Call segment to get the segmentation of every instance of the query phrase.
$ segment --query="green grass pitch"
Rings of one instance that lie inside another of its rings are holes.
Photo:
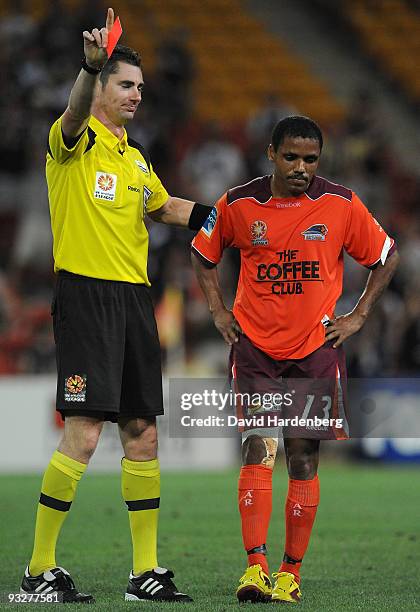
[[[238,609],[235,592],[238,580],[245,567],[236,502],[237,471],[222,473],[163,473],[162,478],[162,494],[159,541],[159,563],[176,571],[176,586],[194,596],[194,604],[155,604],[124,602],[123,595],[131,563],[131,550],[127,514],[120,496],[119,477],[87,473],[79,485],[77,496],[60,538],[57,561],[72,573],[80,590],[94,593],[96,600],[96,609],[102,612],[121,610],[180,610],[218,612]],[[367,610],[371,611],[420,610],[420,484],[418,468],[376,468],[371,466],[325,465],[320,468],[321,501],[310,546],[303,565],[303,600],[299,609],[320,612],[343,610]],[[1,593],[18,591],[22,573],[31,551],[35,510],[41,476],[1,476],[0,481],[0,555],[0,589]],[[275,572],[282,554],[284,530],[283,509],[287,481],[283,464],[276,465],[274,484],[273,512],[268,541],[270,569]],[[256,612],[276,604],[244,605]],[[23,609],[19,605],[0,604],[2,610]],[[32,605],[28,608],[48,610],[51,606]]]

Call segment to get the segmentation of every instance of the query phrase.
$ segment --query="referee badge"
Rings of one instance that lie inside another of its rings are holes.
[[[66,378],[65,377],[64,394],[64,398],[66,402],[86,402],[86,391],[87,375],[82,375],[74,374]]]

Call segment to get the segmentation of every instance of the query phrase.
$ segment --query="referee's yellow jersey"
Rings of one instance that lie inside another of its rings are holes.
[[[125,133],[121,141],[109,131],[99,120],[91,116],[88,127],[74,145],[70,148],[64,143],[60,117],[50,129],[46,167],[53,238],[53,250],[55,271],[64,270],[77,274],[95,278],[150,284],[147,274],[148,234],[144,221],[145,213],[159,209],[168,199],[168,194],[151,166],[147,152]]]

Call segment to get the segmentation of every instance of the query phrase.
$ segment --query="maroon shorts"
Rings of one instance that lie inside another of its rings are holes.
[[[282,427],[283,438],[348,439],[347,410],[347,377],[344,351],[342,346],[335,349],[331,340],[307,356],[299,359],[275,360],[253,345],[245,335],[241,334],[237,343],[232,346],[230,357],[230,373],[236,400],[236,408],[238,424],[242,431],[257,428]]]

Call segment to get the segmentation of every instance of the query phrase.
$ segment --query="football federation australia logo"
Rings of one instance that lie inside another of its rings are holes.
[[[114,185],[114,181],[111,175],[105,174],[106,175],[101,175],[98,180],[98,186],[104,191],[108,191],[112,189]]]
[[[64,398],[66,402],[86,402],[86,384],[87,376],[75,374],[70,376],[65,379]]]
[[[115,200],[116,190],[117,177],[115,174],[111,174],[104,172],[96,172],[96,179],[94,193],[94,198],[111,201]]]
[[[265,238],[267,231],[267,224],[261,220],[257,220],[252,223],[250,227],[251,237],[251,241],[253,246],[265,246],[268,244],[268,240]]]
[[[309,228],[302,232],[305,240],[309,240],[311,241],[316,240],[321,241],[325,241],[325,238],[328,232],[328,227],[324,224],[316,224],[309,227]]]

